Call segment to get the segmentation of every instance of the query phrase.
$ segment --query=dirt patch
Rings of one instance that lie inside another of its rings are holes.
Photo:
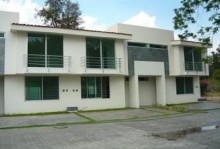
[[[215,103],[219,103],[220,105],[220,96],[218,97],[207,97],[207,101],[214,102]]]
[[[184,137],[189,134],[201,132],[202,131],[201,127],[194,127],[196,128],[191,128],[183,130],[179,130],[174,132],[170,132],[158,133],[152,133],[152,137],[153,136],[157,138],[162,138],[170,141],[174,141],[183,137]]]

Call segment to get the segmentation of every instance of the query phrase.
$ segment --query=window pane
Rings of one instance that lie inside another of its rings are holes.
[[[101,89],[102,91],[101,84],[101,77],[96,77],[96,96],[97,98],[101,98]]]
[[[88,97],[86,98],[95,98],[96,96],[96,86],[95,77],[88,77],[87,80],[87,91]]]
[[[39,34],[28,34],[28,67],[45,67],[45,35]]]
[[[85,77],[81,77],[81,98],[87,98],[87,78]]]
[[[103,63],[103,67],[106,68],[115,68],[115,41],[110,39],[102,39],[102,51]]]
[[[87,68],[101,68],[101,61],[100,57],[101,59],[100,52],[100,39],[94,38],[86,38],[86,62]]]
[[[47,35],[47,59],[48,57],[47,61],[48,67],[63,67],[63,36],[51,35]]]
[[[193,93],[193,78],[191,77],[185,77],[185,93],[188,94]]]
[[[199,50],[194,50],[194,61],[195,65],[194,63],[195,70],[200,71],[202,71],[202,58],[201,51]]]
[[[185,70],[193,70],[193,53],[191,52],[193,52],[191,48],[189,47],[184,47],[184,54],[185,66]]]
[[[177,77],[176,80],[176,93],[179,94],[184,94],[184,78],[182,77]]]
[[[110,98],[110,92],[109,81],[109,77],[102,77],[102,98]]]
[[[43,99],[46,100],[55,99],[59,99],[59,81],[58,77],[43,77]]]
[[[26,89],[26,100],[41,100],[42,98],[42,78],[40,77],[26,77],[25,81]]]

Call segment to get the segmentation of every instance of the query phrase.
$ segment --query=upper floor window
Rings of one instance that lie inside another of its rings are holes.
[[[86,67],[89,68],[115,68],[115,40],[111,39],[90,38],[89,38],[86,38]]]
[[[185,70],[194,71],[202,71],[202,56],[201,49],[190,47],[184,47],[184,54],[185,66]]]
[[[131,42],[128,42],[128,46],[138,47],[149,48],[163,49],[167,49],[167,45],[152,44],[146,43]]]
[[[0,32],[0,38],[4,38],[5,36],[3,32]]]
[[[56,35],[52,35],[38,34],[29,33],[28,36],[28,67],[63,67],[63,36]]]

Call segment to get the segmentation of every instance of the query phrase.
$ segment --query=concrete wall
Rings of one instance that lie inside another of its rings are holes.
[[[193,94],[180,94],[182,95],[176,94],[176,77],[166,77],[166,92],[167,104],[177,104],[184,103],[197,102],[200,97],[200,88],[199,77],[193,77],[193,90],[194,90]]]
[[[204,76],[209,75],[209,71],[208,64],[204,64],[203,67],[203,71],[186,71],[185,68],[184,51],[184,49],[182,45],[181,46],[177,45],[173,45],[171,49],[169,49],[169,63],[170,69],[169,67],[170,75],[173,76],[185,75],[194,76]],[[207,50],[203,50],[202,52],[202,56],[204,59],[207,55]]]
[[[157,44],[166,45],[170,45],[170,41],[174,40],[174,33],[173,31],[161,29],[155,28],[144,27],[131,25],[123,24],[117,24],[113,26],[110,28],[106,30],[111,31],[113,31],[127,33],[132,34],[132,39],[128,41],[135,42],[146,43]]]
[[[0,115],[4,113],[4,77],[0,77]]]
[[[155,77],[149,77],[149,80],[147,81],[139,81],[139,94],[140,102],[140,106],[149,105],[155,105],[157,100],[156,93],[156,81]]]
[[[130,77],[129,81],[130,99],[130,107],[139,108],[140,104],[140,101],[143,96],[141,97],[140,93],[139,95],[140,88],[138,78],[140,76],[147,76],[152,77],[153,75],[156,79],[156,84],[153,86],[156,86],[156,103],[160,105],[165,105],[166,103],[166,95],[165,82],[164,63],[162,62],[153,62],[139,61],[135,61],[134,64],[134,68],[135,68],[134,72],[135,72],[134,76]]]
[[[16,45],[16,39],[14,35],[10,30],[12,22],[13,23],[19,23],[19,14],[14,12],[8,12],[0,11],[0,16],[1,20],[5,20],[4,21],[0,23],[0,32],[4,32],[5,34],[5,73],[12,74],[13,74],[15,69],[16,69],[16,52],[17,54]]]
[[[25,101],[25,85],[24,76],[5,76],[5,88],[4,92],[5,96],[5,110],[5,114],[26,113],[48,112],[61,111],[65,111],[67,106],[76,106],[80,109],[87,110],[101,109],[116,108],[125,108],[125,96],[124,81],[124,77],[120,76],[110,77],[110,99],[81,99],[81,81],[80,76],[59,76],[59,90],[60,100],[52,100],[30,101]],[[68,92],[63,92],[63,89],[68,89]],[[78,92],[75,90],[78,89]]]
[[[103,73],[102,69],[90,69],[85,70],[85,68],[82,64],[82,57],[86,58],[86,37],[80,36],[76,36],[72,35],[72,36],[68,35],[64,35],[64,46],[63,48],[64,56],[70,56],[71,58],[70,70],[68,71],[63,71],[63,73],[77,74],[88,73],[95,74],[99,73]],[[28,40],[27,33],[25,32],[17,32],[13,34],[16,38],[16,40],[15,44],[17,45],[15,50],[20,52],[17,52],[16,61],[16,65],[17,65],[16,69],[11,69],[11,73],[24,73],[28,72],[29,73],[33,72],[34,73],[39,74],[46,73],[44,74],[51,73],[56,73],[56,71],[52,71],[56,69],[57,68],[51,68],[49,72],[47,68],[29,68],[27,69],[24,64],[26,59],[24,59],[24,55],[27,54],[28,50]],[[116,40],[115,43],[115,57],[117,58],[121,58],[122,60],[122,65],[121,69],[120,74],[124,74],[128,72],[127,67],[125,67],[125,63],[126,58],[124,53],[126,51],[123,40]],[[117,70],[111,72],[119,73],[119,71]],[[108,74],[108,71],[104,71],[104,73]],[[62,69],[58,72],[62,73]]]
[[[137,61],[145,61],[160,62],[164,62],[165,70],[165,74],[168,75],[169,75],[169,71],[168,54],[168,50],[154,49],[147,48],[133,47],[128,47],[128,63],[129,75],[134,75],[134,62]]]
[[[5,39],[4,38],[0,38],[0,74],[4,74],[4,68],[5,54]]]

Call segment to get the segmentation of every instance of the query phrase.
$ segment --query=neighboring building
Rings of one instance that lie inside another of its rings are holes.
[[[200,43],[184,41],[174,41],[174,35],[173,31],[120,24],[116,25],[104,32],[100,31],[63,29],[59,28],[23,24],[19,24],[19,13],[6,12],[0,11],[0,18],[5,21],[0,24],[0,114],[31,113],[61,111],[65,111],[67,107],[77,107],[81,110],[86,110],[116,108],[132,107],[139,108],[140,106],[157,104],[161,105],[191,102],[196,102],[200,96],[200,91],[199,76],[208,76],[208,66],[201,61],[202,57],[205,57],[207,53],[207,46],[205,47]]]

